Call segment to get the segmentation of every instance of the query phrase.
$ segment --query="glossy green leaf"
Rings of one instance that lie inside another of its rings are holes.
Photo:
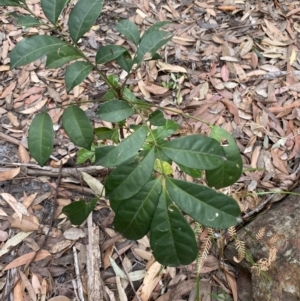
[[[149,179],[153,171],[154,161],[155,160],[154,149],[153,149],[141,160],[136,160],[128,164],[123,164],[117,167],[111,172],[106,181],[105,186],[106,196],[110,199],[113,210],[117,207],[114,206],[115,202],[129,198],[136,194],[145,184]]]
[[[48,160],[53,150],[53,141],[54,137],[53,124],[51,118],[48,113],[43,112],[36,115],[31,124],[29,128],[28,141],[28,146],[31,156],[37,161],[40,166],[44,166]]]
[[[117,88],[119,84],[119,77],[117,75],[111,74],[112,75],[108,75],[107,78],[109,82],[114,86],[112,87],[116,87]]]
[[[112,145],[108,145],[106,146],[101,146],[96,148],[95,151],[95,164],[97,165],[101,165],[101,160],[109,154],[112,150],[116,148],[116,146]]]
[[[75,201],[68,205],[64,207],[63,206],[62,213],[63,213],[69,218],[70,222],[74,225],[81,225],[88,217],[91,212],[92,212],[96,205],[98,200],[95,198],[88,203],[84,200]]]
[[[106,154],[101,155],[97,155],[97,148],[96,151],[96,160],[97,164],[107,167],[112,167],[117,166],[121,164],[131,158],[135,156],[139,150],[145,140],[147,133],[147,128],[144,126],[142,126],[132,134],[125,139],[121,141],[119,145],[114,148]]]
[[[36,35],[34,36],[22,39],[13,49],[10,55],[10,67],[11,69],[28,64],[46,55],[51,52],[52,52],[65,45],[66,43],[57,38],[52,36],[42,35]]]
[[[141,239],[145,235],[148,233],[153,217],[155,211],[158,203],[159,197],[161,190],[161,179],[157,178],[143,186],[139,192],[131,198],[125,200],[121,202],[117,208],[115,217],[114,222],[114,226],[115,230],[122,234],[122,235],[128,239],[133,240]]]
[[[120,67],[128,73],[130,73],[131,70],[134,63],[129,52],[127,51],[126,51],[120,55],[116,60],[116,61]]]
[[[96,135],[99,140],[104,140],[106,139],[111,140],[115,143],[117,143],[119,138],[118,128],[117,130],[116,128],[112,129],[104,127],[99,127],[101,128],[95,128],[94,130]],[[117,141],[116,139],[117,137]]]
[[[64,8],[69,1],[70,0],[41,0],[41,3],[42,9],[44,13],[47,18],[52,24],[56,25],[58,19]]]
[[[71,61],[80,58],[82,58],[82,55],[76,49],[71,46],[67,45],[64,46],[52,52],[47,55],[46,66],[46,68],[51,68],[53,69],[58,68]]]
[[[150,231],[150,244],[154,254],[155,259],[162,264],[166,266],[176,266],[189,264],[195,260],[198,252],[198,247],[195,238],[195,234],[176,205],[171,200],[167,192],[163,189],[157,207],[152,220]]]
[[[154,31],[158,31],[158,30],[166,25],[170,24],[172,22],[168,21],[160,21],[162,22],[157,22],[155,23],[150,27],[146,30],[142,37],[142,39],[144,38],[150,33]]]
[[[17,0],[0,0],[0,6],[20,6],[20,2]]]
[[[160,146],[163,153],[175,162],[191,168],[206,170],[217,168],[222,165],[224,160],[226,160],[223,148],[221,147],[219,142],[214,139],[205,136],[199,135],[189,135],[169,141]]]
[[[71,12],[69,16],[69,20],[68,24],[70,35],[73,41],[77,43],[80,38],[87,32],[89,31],[96,21],[100,14],[102,10],[103,6],[103,0],[79,0],[74,7]]]
[[[144,56],[146,53],[150,53],[152,55],[164,45],[171,39],[171,37],[170,33],[162,31],[157,30],[150,32],[147,36],[143,37],[138,48],[136,59],[136,60],[138,64],[143,60]]]
[[[116,45],[105,45],[107,46],[102,46],[98,51],[96,55],[96,63],[99,64],[104,64],[113,60],[114,60],[127,50],[124,47]]]
[[[170,136],[179,130],[179,124],[172,120],[167,120],[165,125],[157,127],[157,129],[152,131],[153,134],[156,140],[162,140]],[[149,137],[151,137],[150,135]]]
[[[161,110],[157,110],[155,111],[149,115],[149,120],[151,125],[158,126],[163,126],[165,125],[167,120],[164,117],[164,115],[162,111]]]
[[[26,16],[20,15],[14,12],[13,12],[8,15],[10,15],[14,18],[16,19],[17,23],[18,26],[27,28],[29,27],[41,25],[43,24],[37,19],[30,16]]]
[[[109,90],[110,91],[107,91],[103,97],[100,99],[103,101],[107,101],[115,99],[115,96],[113,92]]]
[[[194,178],[201,178],[202,176],[202,171],[198,169],[192,168],[187,167],[183,165],[177,163],[177,164],[181,170],[182,171],[188,175]]]
[[[225,130],[217,126],[213,126],[211,130],[211,134],[210,136],[220,142],[220,143],[225,142],[225,145],[222,146],[224,150],[226,159],[221,166],[217,168],[212,170],[206,171],[206,178],[209,186],[214,187],[217,189],[224,187],[229,186],[235,183],[240,177],[242,173],[243,164],[239,149],[235,142],[234,138]]]
[[[125,119],[130,116],[134,113],[134,110],[126,101],[115,99],[108,101],[101,105],[97,113],[97,116],[101,119],[111,122],[119,122]]]
[[[68,92],[81,83],[89,74],[92,70],[94,66],[89,63],[84,61],[78,61],[68,66],[65,73],[65,77],[66,87]]]
[[[134,43],[136,45],[138,45],[140,40],[140,34],[138,29],[136,25],[132,22],[128,20],[123,20],[116,24],[116,30],[121,33],[128,39]]]
[[[80,149],[77,153],[77,158],[76,162],[77,164],[81,164],[92,158],[95,154],[95,152],[90,150],[88,150],[84,148]]]
[[[94,138],[93,129],[91,123],[86,114],[82,109],[75,105],[71,105],[65,110],[63,114],[62,119],[63,126],[72,142],[77,145],[87,149],[90,149],[92,143]]]
[[[166,187],[169,194],[173,202],[175,202],[181,209],[183,211],[204,226],[216,228],[225,229],[237,224],[241,213],[238,203],[232,198],[206,186],[184,181],[173,179],[168,179]]]

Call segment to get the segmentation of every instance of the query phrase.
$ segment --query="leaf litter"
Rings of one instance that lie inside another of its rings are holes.
[[[51,300],[72,300],[82,290],[90,295],[90,300],[170,300],[192,298],[195,293],[196,265],[176,268],[160,267],[153,257],[147,236],[136,242],[126,241],[112,229],[113,214],[105,200],[100,200],[91,217],[83,225],[73,228],[61,209],[72,200],[91,199],[95,190],[99,194],[102,186],[93,186],[107,174],[101,168],[85,168],[79,172],[74,168],[76,147],[69,140],[59,125],[64,105],[76,102],[86,102],[81,105],[96,127],[105,126],[111,129],[111,124],[96,118],[97,103],[85,103],[103,95],[106,90],[104,83],[94,73],[67,95],[61,69],[45,69],[43,59],[13,71],[9,71],[9,53],[26,32],[18,27],[7,13],[13,9],[1,7],[0,62],[1,79],[0,94],[0,169],[1,267],[24,265],[50,227],[49,241],[44,245],[45,259],[41,254],[29,267],[31,273],[20,273],[21,281],[13,289],[15,298],[29,297],[34,300],[52,295]],[[257,191],[289,191],[299,185],[300,153],[299,122],[300,64],[299,37],[300,31],[299,20],[300,4],[296,1],[218,1],[193,1],[134,0],[125,2],[106,1],[101,17],[79,44],[90,57],[100,45],[115,44],[134,50],[134,46],[113,29],[116,19],[129,18],[143,31],[158,21],[170,21],[165,28],[173,34],[173,38],[161,52],[164,61],[147,61],[129,80],[135,94],[163,107],[172,109],[164,115],[179,122],[181,134],[208,133],[209,129],[200,119],[222,127],[232,133],[243,156],[244,173],[237,183],[223,192],[233,195],[246,215],[266,200]],[[36,113],[45,108],[56,108],[49,112],[54,125],[56,143],[49,167],[38,168],[29,155],[27,149],[28,126]],[[202,300],[210,300],[211,294],[229,293],[236,300],[236,283],[231,271],[219,263],[219,252],[211,252],[200,271]],[[64,164],[55,208],[51,202],[60,164]],[[118,74],[124,79],[124,73],[113,62],[101,67],[106,74]],[[0,284],[6,293],[13,283],[9,271],[1,274]],[[146,276],[126,279],[117,274],[112,261],[127,275],[138,272]],[[39,16],[43,15],[38,0],[28,0],[29,8]],[[175,164],[173,170],[175,178],[183,177]],[[49,215],[53,211],[55,220],[53,224],[47,224]],[[82,284],[76,281],[74,266],[78,269]],[[190,114],[193,118],[182,118],[175,111]],[[30,35],[38,33],[36,28],[25,29]],[[281,200],[284,194],[275,194],[273,201]],[[91,189],[85,186],[83,174]],[[79,256],[75,261],[73,247]],[[98,248],[106,243],[105,251]]]

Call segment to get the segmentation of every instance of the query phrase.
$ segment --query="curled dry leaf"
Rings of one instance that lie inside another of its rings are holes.
[[[17,176],[19,174],[20,170],[19,166],[18,168],[8,169],[7,171],[1,172],[0,173],[0,181],[5,181],[10,180]]]

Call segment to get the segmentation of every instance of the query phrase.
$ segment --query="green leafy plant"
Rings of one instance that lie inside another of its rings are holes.
[[[107,93],[99,100],[100,106],[97,115],[100,119],[114,123],[113,129],[104,128],[93,128],[86,114],[79,106],[72,104],[63,113],[62,124],[71,141],[81,148],[78,157],[79,164],[90,159],[96,164],[112,169],[105,182],[105,192],[115,213],[114,228],[129,239],[136,240],[150,232],[150,242],[156,259],[164,265],[175,266],[189,263],[196,259],[198,248],[193,229],[184,217],[185,213],[201,224],[210,227],[225,229],[238,223],[240,212],[239,206],[234,199],[207,186],[172,178],[172,162],[176,163],[183,172],[195,178],[206,176],[207,185],[218,189],[232,184],[238,180],[242,171],[242,160],[234,139],[222,128],[211,126],[211,136],[193,135],[172,138],[173,134],[178,132],[179,126],[175,121],[164,119],[163,108],[157,107],[157,111],[150,110],[154,105],[136,97],[126,84],[129,77],[145,61],[161,58],[156,52],[173,37],[169,33],[160,29],[168,22],[159,22],[151,26],[141,37],[137,25],[125,19],[116,25],[116,30],[136,46],[136,53],[131,53],[126,47],[115,45],[105,45],[96,52],[95,61],[90,60],[81,50],[77,44],[82,37],[92,26],[102,11],[103,0],[79,0],[71,10],[68,23],[69,37],[62,29],[59,19],[62,12],[68,4],[68,0],[41,0],[41,7],[48,21],[35,16],[24,0],[0,0],[0,6],[19,6],[27,11],[29,15],[23,16],[13,14],[20,26],[47,26],[52,35],[36,35],[23,38],[13,49],[10,55],[10,68],[20,67],[46,56],[46,68],[57,68],[67,65],[65,73],[66,90],[69,91],[82,82],[92,71],[97,72],[108,88]],[[34,117],[29,129],[28,145],[31,155],[41,165],[45,165],[52,152],[54,133],[51,118],[47,112],[41,112]],[[64,208],[64,213],[68,215],[72,223],[80,224],[93,209],[96,203],[95,199],[87,205],[84,201],[75,202]],[[116,75],[106,76],[97,66],[114,61],[129,74],[122,84]],[[134,114],[139,115],[143,121],[140,125],[126,127],[126,119]],[[107,139],[112,141],[114,145],[104,145]]]

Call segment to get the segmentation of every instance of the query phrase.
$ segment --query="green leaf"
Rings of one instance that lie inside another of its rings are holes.
[[[116,87],[117,89],[119,82],[119,77],[117,75],[111,74],[112,75],[108,75],[107,78],[109,82],[114,86],[112,87]]]
[[[157,31],[164,26],[169,24],[172,22],[168,21],[160,21],[162,22],[157,22],[155,23],[150,27],[146,30],[142,37],[142,39],[144,38],[150,33],[154,31]]]
[[[127,51],[125,48],[117,45],[108,45],[101,47],[98,51],[96,55],[96,63],[99,64],[104,64],[113,60],[114,60],[119,57],[123,53]]]
[[[36,35],[34,36],[22,39],[13,49],[10,55],[10,67],[11,69],[28,64],[37,60],[51,52],[52,52],[65,45],[66,43],[57,38],[52,36],[42,35]]]
[[[159,197],[161,190],[161,178],[156,179],[147,183],[138,193],[131,198],[124,201],[120,203],[116,211],[114,222],[114,226],[115,230],[122,234],[125,238],[132,240],[136,240],[141,238],[148,233],[154,213],[156,209],[158,203]]]
[[[164,117],[164,115],[162,111],[161,110],[157,110],[155,111],[149,115],[149,120],[151,125],[158,126],[163,126],[165,125],[167,120]]]
[[[127,51],[126,51],[120,55],[116,60],[116,61],[120,67],[128,73],[130,73],[131,70],[134,63],[129,52]]]
[[[157,127],[157,129],[152,131],[153,134],[156,140],[161,140],[171,136],[173,134],[178,131],[179,127],[179,126],[175,121],[171,120],[167,120],[165,125]],[[151,137],[150,135],[149,137]]]
[[[171,37],[170,33],[162,31],[157,30],[151,32],[144,37],[142,37],[137,53],[136,60],[138,64],[143,60],[144,56],[146,53],[150,53],[152,55],[164,45],[171,39]]]
[[[87,201],[82,200],[76,201],[64,207],[63,206],[62,213],[63,213],[67,216],[73,225],[81,225],[88,217],[95,207],[97,203],[97,199],[95,198],[88,203],[85,202]]]
[[[95,164],[97,165],[101,165],[101,163],[100,163],[103,158],[109,154],[112,150],[116,148],[116,146],[112,145],[109,145],[105,146],[101,146],[95,149]]]
[[[128,20],[123,20],[116,24],[116,30],[121,33],[128,39],[134,43],[136,45],[138,45],[140,40],[140,36],[139,31],[136,25],[132,22]]]
[[[58,68],[71,61],[80,58],[82,58],[82,55],[76,49],[71,46],[67,45],[64,46],[52,52],[47,55],[46,66],[46,68],[51,68],[53,69]]]
[[[0,6],[20,6],[20,2],[17,0],[0,0]]]
[[[80,149],[77,153],[77,157],[76,164],[81,164],[92,158],[95,154],[95,152],[93,151],[88,150],[84,148]]]
[[[181,170],[182,171],[188,175],[194,178],[202,178],[202,171],[198,169],[192,168],[187,167],[183,165],[177,163],[177,164]]]
[[[225,156],[227,160],[223,162],[221,166],[217,168],[212,170],[206,171],[206,178],[209,186],[215,187],[217,189],[224,187],[229,186],[235,183],[240,177],[242,173],[243,164],[239,149],[235,142],[234,138],[225,130],[217,126],[213,126],[211,132],[210,136],[220,142],[226,141],[226,145],[222,146],[225,153]]]
[[[116,98],[115,97],[114,93],[110,90],[108,90],[105,94],[101,99],[101,100],[106,101],[112,100]]]
[[[134,110],[126,101],[115,99],[108,101],[101,105],[97,113],[97,116],[101,119],[111,122],[119,122],[125,119],[130,116],[134,113]]]
[[[236,201],[232,198],[210,188],[206,186],[184,181],[172,179],[167,179],[167,190],[173,202],[175,202],[185,213],[189,215],[195,220],[204,226],[222,229],[226,229],[237,224],[241,213],[239,206]]]
[[[17,20],[17,24],[18,26],[27,28],[33,26],[41,25],[44,23],[42,23],[37,19],[30,16],[23,16],[18,14],[14,12],[13,12],[8,15],[10,15]]]
[[[156,158],[155,160],[154,169],[157,172],[161,174],[167,175],[167,176],[172,174],[173,172],[172,166],[167,162]]]
[[[125,139],[121,141],[119,145],[106,154],[101,155],[98,153],[96,148],[96,163],[105,167],[112,167],[117,166],[121,164],[131,158],[135,156],[139,150],[145,140],[147,133],[147,128],[143,125],[132,134]]]
[[[84,147],[82,148],[90,149],[92,143],[94,138],[93,129],[89,119],[86,114],[82,109],[75,105],[71,105],[65,110],[63,114],[62,119],[63,126],[72,142],[79,146]]]
[[[105,186],[106,196],[110,199],[113,210],[115,210],[114,203],[116,201],[124,200],[133,196],[142,188],[149,179],[153,171],[154,161],[155,160],[154,149],[153,149],[141,160],[136,160],[128,164],[123,164],[119,166],[111,172],[106,181]]]
[[[161,149],[164,154],[177,163],[181,164],[188,167],[193,168],[204,170],[208,170],[216,168],[223,164],[223,161],[226,160],[224,152],[219,142],[214,139],[205,136],[199,135],[191,135],[189,136],[181,137],[165,143],[160,146]]]
[[[29,128],[28,141],[28,145],[31,156],[37,161],[40,166],[44,166],[49,158],[53,150],[53,141],[54,137],[53,124],[51,119],[48,113],[43,112],[36,115],[31,124]]]
[[[151,225],[150,232],[150,244],[154,254],[155,259],[162,264],[168,266],[176,266],[189,264],[197,258],[198,248],[195,238],[195,234],[176,205],[173,203],[165,189],[164,189],[161,194]]]
[[[103,6],[103,0],[79,0],[74,7],[71,12],[69,16],[69,20],[68,24],[70,35],[73,41],[77,43],[80,38],[87,32],[89,31],[96,21],[102,10]]]
[[[81,83],[89,74],[92,70],[94,66],[89,63],[84,61],[78,61],[68,66],[65,73],[65,77],[66,87],[68,92]]]
[[[103,140],[108,139],[114,141],[116,144],[118,142],[119,132],[118,134],[118,129],[110,129],[105,127],[101,127],[99,128],[95,128],[94,130],[96,135],[99,140]],[[117,141],[115,142],[115,139],[117,136]]]
[[[62,11],[66,5],[69,1],[70,0],[41,0],[41,3],[42,9],[45,15],[50,22],[54,25],[56,25],[58,19]]]

